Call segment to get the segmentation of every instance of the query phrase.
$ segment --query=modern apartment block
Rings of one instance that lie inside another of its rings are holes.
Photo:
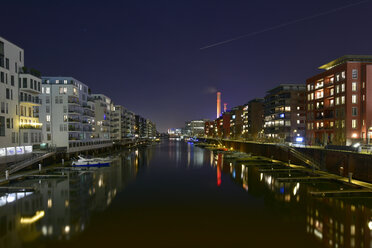
[[[216,136],[219,138],[229,139],[230,137],[230,127],[231,113],[229,112],[224,112],[220,117],[215,120],[215,124]]]
[[[265,118],[264,131],[265,137],[271,139],[283,142],[296,142],[300,143],[304,142],[305,132],[305,85],[301,84],[282,84],[268,91],[265,97]]]
[[[115,105],[113,116],[111,121],[113,128],[112,132],[113,140],[116,141],[122,141],[128,139],[133,139],[134,137],[134,132],[135,120],[134,113],[128,110],[124,107],[120,105]]]
[[[92,127],[95,123],[95,106],[90,97],[90,91],[87,85],[72,77],[42,77],[42,91],[40,97],[43,103],[40,109],[40,119],[43,124],[42,128],[43,132],[44,142],[50,146],[65,149],[69,152],[85,150],[90,146],[98,144],[92,135],[93,131]]]
[[[146,120],[147,130],[147,138],[156,138],[157,134],[156,126],[155,123],[148,119]]]
[[[41,126],[38,116],[38,108],[40,105],[39,95],[41,88],[41,84],[40,73],[33,69],[28,70],[24,65],[24,50],[10,42],[0,37],[0,157],[6,157],[2,161],[8,160],[8,157],[15,155],[20,155],[32,152],[32,146],[40,144],[42,139]]]
[[[195,120],[187,121],[185,124],[186,134],[192,137],[198,136],[199,137],[204,136],[204,133],[205,123],[209,120],[203,119],[199,120]]]
[[[238,139],[242,138],[243,130],[243,115],[244,109],[243,111],[244,106],[238,106],[231,109],[230,112],[231,119],[230,120],[230,137],[233,139]]]
[[[135,115],[135,129],[134,127],[135,133],[135,137],[138,138],[145,138],[147,135],[146,119],[139,115]]]
[[[204,133],[205,137],[216,137],[216,132],[215,121],[207,121],[205,122]]]
[[[346,55],[330,62],[318,68],[326,70],[306,80],[307,105],[306,110],[307,137],[308,143],[325,145],[329,144],[340,145],[350,145],[357,142],[369,143],[372,136],[372,56],[358,55]]]
[[[248,140],[256,140],[263,137],[264,117],[264,99],[262,98],[257,98],[250,101],[245,105],[244,104],[243,113],[243,137]]]
[[[111,99],[108,97],[102,94],[92,94],[91,96],[95,106],[95,122],[93,126],[93,137],[96,139],[106,141],[110,141],[112,137],[111,136],[112,131],[110,130],[112,129],[111,124],[111,116],[114,110],[114,105]]]

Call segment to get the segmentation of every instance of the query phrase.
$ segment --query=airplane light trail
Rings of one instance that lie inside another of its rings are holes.
[[[309,16],[301,18],[270,27],[257,31],[252,32],[247,34],[235,37],[230,39],[215,43],[199,48],[199,50],[203,50],[218,46],[224,44],[244,38],[253,36],[259,34],[274,30],[285,27],[289,25],[312,19],[332,13],[333,13],[358,5],[363,4],[370,1],[371,0],[365,0],[359,2],[346,5],[333,9],[323,12]]]

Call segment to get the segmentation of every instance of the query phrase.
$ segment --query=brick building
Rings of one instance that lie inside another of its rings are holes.
[[[338,58],[318,68],[326,70],[306,80],[306,112],[307,142],[311,144],[318,144],[325,145],[329,144],[340,145],[349,145],[359,142],[369,143],[372,133],[372,56],[358,55],[348,55]]]

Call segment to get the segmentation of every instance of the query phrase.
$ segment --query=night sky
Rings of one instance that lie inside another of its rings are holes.
[[[116,104],[120,104],[137,113],[154,121],[162,132],[168,128],[184,126],[184,120],[202,118],[214,119],[216,110],[214,89],[222,90],[222,102],[228,103],[228,107],[243,104],[255,97],[262,97],[267,90],[281,83],[304,83],[307,78],[319,72],[318,67],[344,54],[372,54],[372,0],[344,8],[340,8],[360,1],[347,0],[279,1],[206,1],[180,0],[158,1],[153,0],[113,1],[34,1],[1,0],[1,17],[0,36],[25,49],[26,66],[36,68],[46,76],[71,76],[89,85],[94,93],[102,93],[112,98]],[[243,35],[261,31],[296,20],[300,21],[218,46],[200,50],[202,47]]]

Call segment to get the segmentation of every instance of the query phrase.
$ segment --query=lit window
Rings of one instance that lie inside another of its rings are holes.
[[[291,107],[290,106],[286,106],[285,109],[285,111],[291,111]]]
[[[343,84],[345,83],[341,84],[341,92],[345,92],[345,84]]]
[[[59,84],[59,80],[56,80],[55,83],[58,84]]]
[[[46,115],[46,121],[49,122],[50,122],[50,115]]]
[[[67,84],[67,80],[64,80],[64,84]]]
[[[352,121],[352,128],[355,129],[357,128],[357,121],[358,120],[354,119]]]
[[[46,87],[45,89],[45,93],[48,94],[50,94],[50,87]]]
[[[352,103],[355,104],[357,103],[357,95],[353,94],[355,95],[352,95]]]
[[[345,96],[341,96],[341,104],[345,104]]]
[[[341,75],[342,79],[345,79],[346,78],[345,71],[342,71]]]
[[[357,82],[352,82],[352,91],[357,91]]]
[[[339,97],[336,97],[336,105],[339,105],[339,99],[340,101]]]
[[[336,93],[337,95],[340,91],[339,85],[337,85],[336,88]]]

